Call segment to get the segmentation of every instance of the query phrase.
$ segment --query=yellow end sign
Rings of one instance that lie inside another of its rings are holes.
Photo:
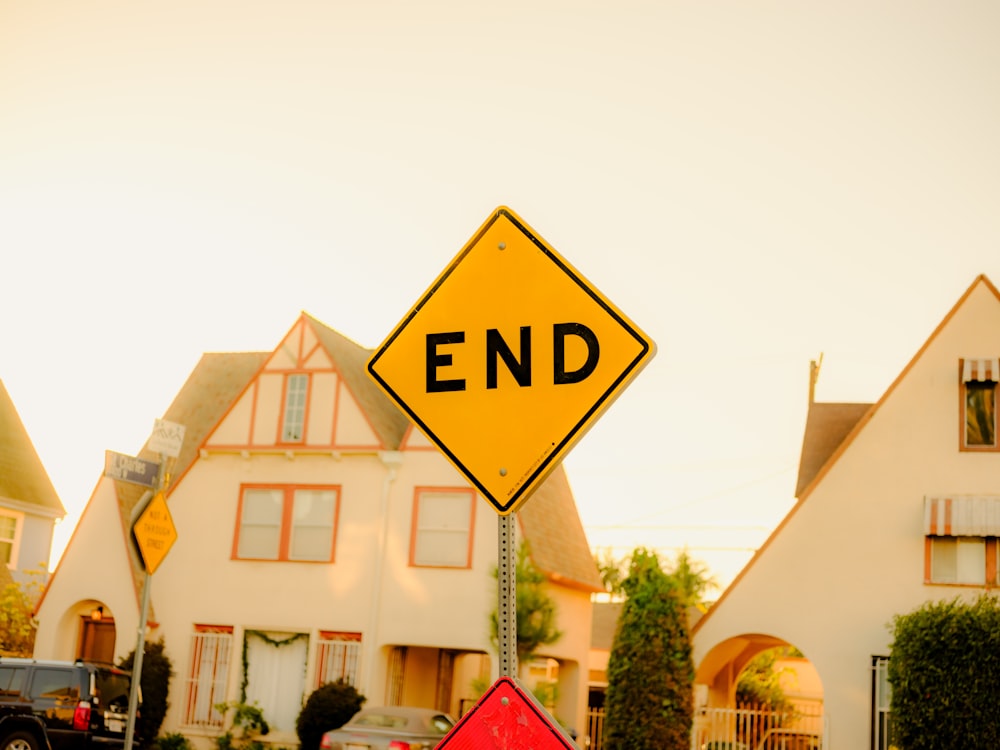
[[[177,532],[162,492],[158,492],[143,511],[133,526],[133,532],[148,574],[153,574],[177,539]]]
[[[502,515],[515,511],[653,355],[656,347],[636,326],[509,208],[499,207],[493,213],[373,355],[368,365],[369,375]]]

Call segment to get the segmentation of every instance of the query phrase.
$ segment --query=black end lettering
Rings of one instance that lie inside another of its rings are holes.
[[[426,393],[464,391],[466,387],[464,379],[439,380],[437,376],[437,368],[452,365],[452,354],[438,353],[437,347],[446,344],[463,343],[466,335],[461,330],[456,332],[436,333],[426,334]]]
[[[520,350],[521,358],[519,362],[497,329],[487,329],[486,334],[486,389],[494,389],[498,388],[497,362],[498,356],[502,359],[519,386],[526,387],[531,386],[531,331],[530,326],[521,326],[520,331]]]
[[[553,325],[553,350],[554,384],[569,384],[581,382],[592,374],[597,365],[599,358],[599,341],[592,330],[580,323],[561,323]],[[588,347],[587,359],[579,369],[571,372],[566,372],[565,351],[565,338],[571,334],[580,337]]]

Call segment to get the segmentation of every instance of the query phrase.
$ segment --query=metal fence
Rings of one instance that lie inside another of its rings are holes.
[[[826,733],[826,724],[821,701],[802,701],[795,703],[792,709],[784,711],[745,707],[736,709],[720,708],[704,708],[697,711],[692,730],[691,750],[774,750],[787,748],[791,750],[822,750]]]
[[[793,710],[781,712],[756,708],[729,709],[725,708],[706,708],[697,710],[692,729],[691,750],[785,750],[822,750],[826,733],[826,723],[821,702],[815,701],[796,702]],[[580,739],[580,744],[589,750],[602,750],[605,714],[604,708],[589,708],[587,716],[587,731]]]
[[[603,708],[589,708],[587,715],[587,729],[584,735],[579,739],[579,743],[585,748],[589,748],[589,750],[601,750],[603,743],[603,739],[605,712]]]

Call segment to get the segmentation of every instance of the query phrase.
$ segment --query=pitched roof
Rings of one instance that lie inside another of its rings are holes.
[[[862,403],[826,403],[810,402],[803,439],[795,494],[797,498],[816,476],[824,465],[855,426],[873,405]]]
[[[0,498],[35,507],[46,515],[60,518],[65,515],[65,510],[2,381],[0,381]]]
[[[588,544],[564,467],[560,464],[552,473],[532,494],[518,512],[522,533],[529,544],[532,562],[553,581],[589,592],[601,592],[606,591]]]
[[[368,418],[383,444],[390,450],[398,449],[409,423],[405,415],[390,401],[367,375],[366,366],[374,351],[358,344],[310,316],[303,313],[311,325],[317,337],[335,364],[350,391]]]

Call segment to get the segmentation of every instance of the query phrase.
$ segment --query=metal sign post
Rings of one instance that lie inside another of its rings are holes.
[[[129,698],[124,750],[133,750],[134,734],[145,641],[145,633],[147,625],[152,576],[149,566],[144,564],[145,573],[139,623],[137,631],[137,641],[131,673]],[[133,511],[137,520],[142,514],[151,500],[163,490],[167,455],[161,454],[160,469],[157,476],[155,494],[143,498]]]
[[[515,524],[516,514],[498,515],[498,631],[499,673],[501,677],[516,678],[518,670],[516,620],[516,561]]]
[[[132,669],[124,750],[132,750],[133,746],[135,725],[145,640],[145,631],[147,623],[152,575],[147,571],[144,577],[144,581],[140,621],[138,629],[137,644]]]
[[[158,419],[154,423],[154,430],[147,443],[147,449],[160,453],[160,461],[154,493],[143,498],[133,510],[132,533],[145,571],[140,619],[132,670],[124,750],[132,750],[133,746],[147,624],[152,575],[176,538],[176,531],[165,503],[164,492],[170,479],[166,471],[167,458],[178,459],[186,428],[182,425]],[[136,534],[136,526],[140,525],[140,533]],[[148,518],[149,523],[143,523]]]

